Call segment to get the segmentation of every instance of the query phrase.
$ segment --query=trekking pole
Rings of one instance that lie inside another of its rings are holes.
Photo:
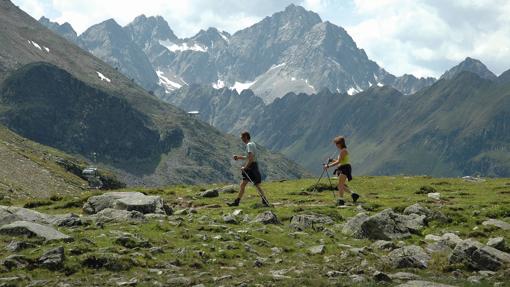
[[[313,189],[312,192],[316,192],[317,190],[317,186],[322,178],[324,174],[325,170],[323,167],[323,170],[320,176],[315,184]]]
[[[242,171],[246,176],[250,182],[254,185],[257,191],[257,192],[263,201],[264,202],[269,206],[270,206],[270,204],[266,197],[261,193],[255,184],[250,177],[243,168]]]
[[[324,174],[324,172],[327,172],[327,169],[324,169],[324,163],[321,163],[321,164],[323,168],[323,170],[319,178],[315,184],[313,189],[312,192],[316,192],[317,190],[317,186],[322,178]],[[329,164],[330,159],[332,154],[330,154],[330,155],[326,160]],[[331,180],[329,179],[330,181],[330,186],[331,184]],[[328,177],[329,178],[329,174]]]

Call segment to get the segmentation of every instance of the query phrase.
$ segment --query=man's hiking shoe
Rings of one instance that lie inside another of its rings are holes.
[[[340,206],[344,206],[345,205],[345,201],[342,199],[338,199],[337,201],[337,205]]]
[[[232,202],[231,203],[227,203],[228,206],[239,206],[240,200],[238,197],[237,199],[236,199]]]
[[[360,196],[360,195],[356,193],[352,193],[351,196],[354,203],[356,203]]]

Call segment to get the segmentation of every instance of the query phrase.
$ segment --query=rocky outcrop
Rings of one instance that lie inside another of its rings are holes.
[[[143,214],[153,213],[162,214],[171,214],[169,207],[165,206],[160,196],[147,196],[138,192],[108,192],[102,195],[90,197],[84,205],[83,207],[83,211],[88,214],[95,214],[107,208],[111,208],[119,210],[133,211],[137,211]]]
[[[252,222],[258,223],[269,224],[280,224],[280,222],[276,215],[271,211],[265,211],[265,212],[258,214],[254,220]]]
[[[506,265],[510,264],[510,254],[501,251],[489,246],[484,245],[477,241],[470,239],[461,241],[457,244],[449,258],[449,263],[461,263],[470,268],[477,270],[490,270],[494,271],[502,268]]]
[[[428,262],[431,258],[421,247],[414,245],[410,245],[412,246],[407,246],[394,250],[388,254],[388,260],[391,265],[395,268],[428,268]]]
[[[332,224],[334,221],[330,217],[322,215],[316,214],[300,214],[292,217],[290,226],[297,230],[303,231],[307,229],[312,229],[318,231],[323,230],[324,225]]]
[[[26,221],[17,221],[10,224],[5,225],[0,228],[0,234],[15,236],[36,237],[42,239],[46,241],[60,241],[60,240],[68,242],[73,240],[73,238],[60,232],[51,227],[48,226]]]
[[[357,238],[366,238],[374,240],[388,240],[401,239],[410,237],[412,233],[416,233],[426,225],[426,216],[414,214],[406,215],[401,215],[394,212],[390,209],[387,209],[370,217],[365,214],[359,214],[347,222],[344,226],[342,232]]]

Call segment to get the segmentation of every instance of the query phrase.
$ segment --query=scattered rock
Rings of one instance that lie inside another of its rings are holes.
[[[238,222],[237,218],[233,215],[227,215],[223,217],[223,221],[228,224],[238,224]]]
[[[21,241],[12,241],[4,248],[7,250],[12,252],[16,252],[24,249],[37,247],[36,246],[36,245],[29,242]]]
[[[144,214],[149,213],[167,214],[168,210],[163,201],[159,196],[148,196],[138,192],[108,192],[98,196],[91,196],[83,206],[83,211],[88,214],[95,214],[105,209],[110,208],[121,210],[133,211],[137,211]]]
[[[391,265],[395,268],[427,268],[428,262],[431,258],[421,247],[414,245],[410,245],[394,250],[388,254],[388,259]]]
[[[324,254],[325,250],[325,246],[323,245],[319,245],[311,247],[308,250],[308,252],[312,255],[320,254]]]
[[[280,224],[280,222],[275,214],[271,211],[265,211],[265,212],[258,214],[256,217],[252,222],[256,222],[266,224]]]
[[[31,222],[23,221],[17,221],[10,224],[5,225],[0,228],[0,234],[15,236],[21,236],[42,238],[46,241],[57,241],[61,240],[67,242],[72,241],[73,238],[58,231],[51,227]]]
[[[354,274],[350,276],[350,280],[354,283],[362,283],[368,280],[367,279],[365,276],[356,274]]]
[[[99,254],[91,254],[87,255],[85,259],[82,261],[82,265],[89,268],[96,269],[104,269],[112,271],[123,271],[128,270],[132,267],[132,262],[127,258],[125,258],[117,254],[113,253],[103,253]]]
[[[50,219],[50,223],[56,226],[63,227],[71,227],[82,226],[83,224],[82,220],[81,219],[78,215],[72,213],[68,213],[70,214],[57,215]]]
[[[489,246],[499,250],[502,251],[506,252],[507,251],[505,239],[502,237],[498,237],[496,238],[490,238],[487,243],[487,246]]]
[[[425,216],[416,214],[402,215],[395,213],[390,209],[386,209],[381,212],[369,217],[365,214],[361,213],[350,219],[344,226],[342,232],[344,233],[360,239],[366,238],[374,240],[390,240],[407,238],[411,236],[411,233],[416,233],[426,225]]]
[[[433,282],[426,281],[412,280],[414,281],[409,281],[405,283],[395,286],[397,287],[455,287],[457,286],[437,283]]]
[[[371,245],[373,247],[371,248],[382,250],[388,250],[390,251],[395,249],[398,247],[392,241],[378,240]]]
[[[43,254],[38,260],[39,265],[50,270],[56,270],[60,269],[63,265],[65,257],[64,253],[64,249],[61,245],[60,247],[55,248],[48,251]]]
[[[504,230],[510,230],[510,224],[506,222],[500,220],[494,219],[490,219],[488,220],[483,222],[482,225],[486,226],[488,225],[497,227]]]
[[[438,211],[434,211],[420,205],[420,204],[416,203],[416,204],[409,206],[405,208],[403,214],[407,215],[414,214],[423,215],[425,216],[427,221],[437,220],[438,221],[443,222],[447,222],[448,218],[442,213]]]
[[[34,262],[30,259],[23,255],[10,255],[3,260],[1,261],[1,265],[5,267],[8,270],[25,268],[32,265]]]
[[[0,226],[18,221],[25,221],[37,223],[42,224],[50,224],[51,216],[30,209],[10,206],[0,206]]]
[[[436,192],[432,193],[428,193],[427,195],[428,197],[433,199],[436,200],[440,200],[440,195],[441,197],[440,193]]]
[[[477,241],[471,239],[467,239],[458,243],[449,258],[449,263],[460,263],[464,264],[468,267],[477,270],[490,270],[495,271],[503,267],[507,264],[510,264],[510,254],[501,251],[492,247],[484,245]]]
[[[207,190],[201,193],[200,194],[201,197],[208,198],[218,197],[219,195],[219,193],[217,189],[209,189],[211,190]]]
[[[303,231],[307,229],[311,229],[314,230],[319,231],[323,230],[323,226],[327,224],[331,224],[335,222],[328,216],[321,215],[317,214],[299,214],[301,215],[296,215],[292,217],[290,226],[297,230]]]
[[[153,246],[147,241],[145,240],[142,240],[130,234],[126,234],[118,237],[115,239],[115,243],[127,248],[131,249],[136,248],[149,248]]]
[[[326,276],[330,278],[334,278],[339,277],[345,275],[345,272],[342,272],[334,270],[332,271],[328,271],[326,274]]]
[[[135,278],[130,279],[129,281],[125,281],[117,282],[117,286],[137,286],[138,284],[138,280]]]
[[[388,275],[382,272],[378,271],[376,271],[373,275],[373,277],[374,281],[379,282],[391,282],[392,280]]]

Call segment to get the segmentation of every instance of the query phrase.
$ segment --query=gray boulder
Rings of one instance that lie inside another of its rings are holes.
[[[290,225],[295,229],[301,231],[308,229],[312,229],[318,231],[323,230],[324,225],[335,223],[329,216],[320,215],[316,214],[299,214],[301,215],[296,215],[292,217]]]
[[[71,213],[68,214],[58,215],[53,216],[49,221],[50,224],[61,227],[73,227],[80,226],[84,224],[80,217],[78,215]]]
[[[390,209],[386,209],[381,212],[369,217],[365,214],[361,213],[350,219],[344,226],[342,232],[344,233],[360,239],[366,238],[374,240],[391,240],[407,238],[411,236],[411,233],[416,233],[426,225],[425,216],[416,214],[404,215],[397,214]]]
[[[323,254],[325,251],[325,246],[323,245],[319,245],[311,247],[308,250],[309,254],[314,255],[319,254]]]
[[[0,262],[0,265],[4,267],[8,270],[25,268],[26,267],[33,265],[34,261],[29,258],[23,255],[19,255],[15,254],[16,255],[11,255],[7,257]]]
[[[494,226],[504,230],[510,230],[510,224],[506,222],[500,220],[494,219],[490,219],[483,222],[482,225],[487,226]]]
[[[200,194],[201,197],[208,198],[218,197],[219,195],[218,189],[209,189],[211,190],[207,190],[201,193]]]
[[[275,214],[271,211],[265,211],[265,212],[258,214],[254,220],[252,222],[258,223],[269,224],[280,224],[280,222]]]
[[[416,204],[409,206],[404,210],[403,214],[406,215],[416,214],[425,216],[426,220],[429,221],[436,220],[442,222],[447,222],[448,218],[442,213],[438,211],[431,210],[416,203]]]
[[[108,192],[102,195],[90,197],[84,205],[83,207],[83,211],[88,214],[95,214],[105,209],[110,208],[121,210],[133,211],[137,211],[144,214],[150,213],[165,214],[167,213],[164,202],[162,200],[159,196],[148,196],[138,192]]]
[[[48,251],[43,254],[38,260],[39,265],[42,267],[52,270],[56,270],[62,267],[65,257],[64,253],[64,249],[61,245],[60,247],[55,248]]]
[[[32,248],[36,247],[36,245],[29,242],[21,241],[12,241],[4,248],[7,250],[12,252],[16,252],[25,249]]]
[[[0,234],[15,236],[21,236],[42,238],[46,241],[58,241],[60,240],[68,242],[73,240],[73,238],[58,231],[53,228],[48,226],[26,221],[17,221],[10,224],[0,227]]]
[[[405,246],[401,248],[394,250],[388,254],[388,260],[391,265],[395,268],[427,268],[428,262],[431,258],[421,247],[413,245]]]
[[[502,237],[498,237],[496,238],[490,238],[487,243],[487,246],[489,246],[499,250],[502,251],[506,252],[507,250],[505,239]]]
[[[477,270],[489,270],[493,271],[501,269],[506,265],[510,264],[510,254],[501,251],[489,246],[484,245],[477,241],[471,239],[467,239],[458,243],[449,258],[449,263],[461,263],[470,268]]]
[[[41,224],[49,224],[52,216],[41,213],[30,209],[10,206],[0,206],[0,226],[18,221],[26,221],[33,222]]]
[[[391,282],[392,280],[388,275],[382,272],[378,271],[375,271],[372,277],[374,281],[379,282]]]
[[[390,251],[395,249],[398,247],[392,241],[378,240],[371,245],[373,247],[371,248],[382,250],[390,250]]]

